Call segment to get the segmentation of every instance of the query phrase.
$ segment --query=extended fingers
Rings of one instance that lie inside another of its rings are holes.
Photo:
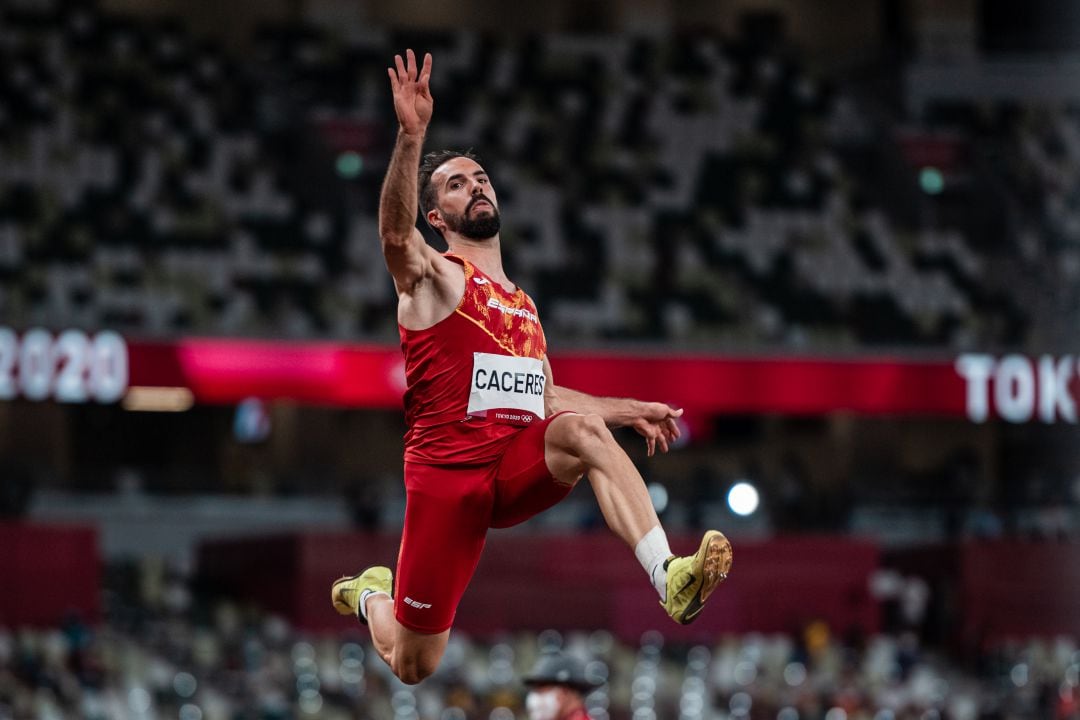
[[[395,67],[387,70],[390,74],[392,85],[395,90],[406,82],[417,82],[422,89],[426,89],[430,78],[432,58],[429,52],[425,54],[422,68],[418,70],[415,53],[412,49],[407,49],[404,59],[400,54],[394,56]]]
[[[423,64],[419,77],[419,82],[422,87],[426,89],[430,79],[432,64],[432,57],[430,53],[425,53]]]
[[[418,75],[415,55],[412,49],[406,49],[408,77],[409,81],[415,81]]]

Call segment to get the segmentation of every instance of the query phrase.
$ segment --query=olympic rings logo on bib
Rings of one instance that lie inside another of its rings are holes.
[[[492,409],[484,412],[487,419],[506,424],[517,425],[528,425],[538,418],[533,413],[505,409]]]
[[[474,356],[469,402],[466,413],[473,417],[482,417],[499,422],[517,425],[527,425],[538,419],[544,419],[544,390],[546,379],[544,374],[542,361],[538,359],[476,352]]]

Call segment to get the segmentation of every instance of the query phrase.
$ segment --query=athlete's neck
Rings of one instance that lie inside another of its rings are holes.
[[[447,238],[449,249],[453,254],[467,260],[505,288],[511,290],[517,286],[506,276],[502,263],[500,242],[498,235],[486,240],[474,240],[454,235]]]

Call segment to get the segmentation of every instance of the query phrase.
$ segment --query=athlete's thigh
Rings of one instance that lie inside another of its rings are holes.
[[[515,435],[504,452],[495,476],[495,500],[491,526],[497,528],[507,527],[518,524],[558,503],[569,494],[576,482],[576,478],[568,478],[558,479],[549,466],[546,438],[548,432],[566,413],[560,413],[524,429]]]
[[[399,623],[414,632],[429,635],[443,632],[451,626],[459,601],[473,574],[482,551],[491,516],[493,499],[492,482],[494,467],[450,467],[405,463],[406,509],[394,594],[395,615]]]

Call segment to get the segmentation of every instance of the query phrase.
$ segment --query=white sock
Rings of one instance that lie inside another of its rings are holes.
[[[376,591],[368,589],[361,592],[358,604],[358,611],[366,623],[368,621],[366,605],[366,602],[369,596],[379,594],[385,595],[389,597],[388,593],[381,591]]]
[[[661,526],[657,525],[644,535],[635,547],[635,555],[642,566],[648,574],[653,585],[662,600],[666,599],[666,587],[667,573],[663,563],[672,555],[666,535]]]

